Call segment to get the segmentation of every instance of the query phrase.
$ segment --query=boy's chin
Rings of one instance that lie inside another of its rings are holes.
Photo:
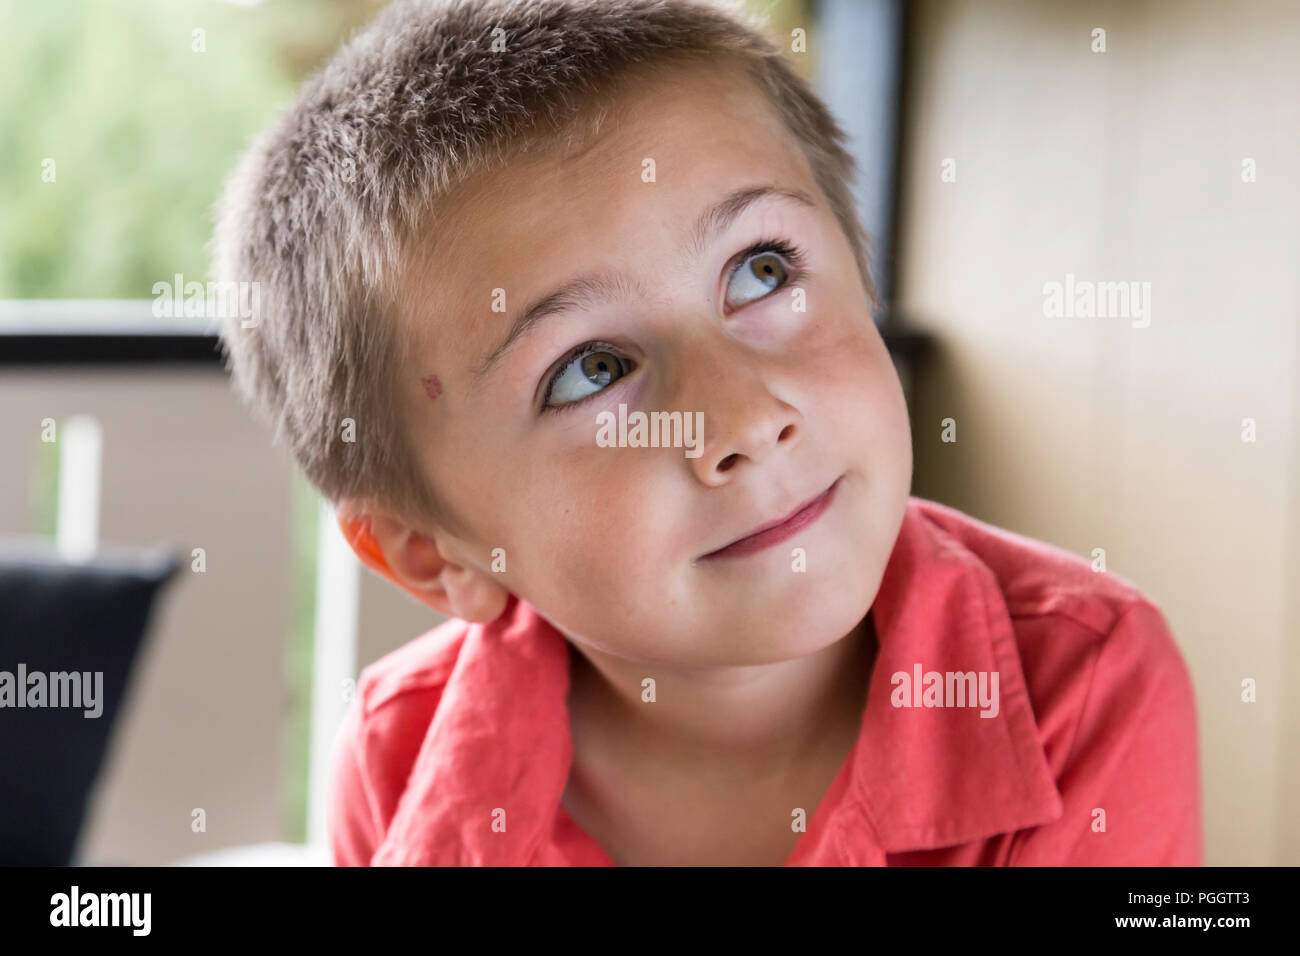
[[[788,548],[786,553],[770,556],[752,556],[748,567],[722,579],[709,582],[700,595],[701,612],[707,614],[715,607],[726,608],[728,614],[757,622],[780,621],[788,625],[818,617],[841,621],[856,614],[866,615],[878,586],[881,569],[879,563],[849,553],[830,555],[823,552],[793,568]],[[763,561],[754,561],[752,557],[765,557]]]
[[[728,660],[719,662],[738,666],[763,664],[795,659],[819,652],[852,633],[866,617],[870,609],[872,595],[841,592],[820,598],[811,598],[805,603],[756,600],[752,598],[749,605],[735,614],[718,614],[719,608],[705,612],[709,631],[715,632],[713,647],[721,650]]]

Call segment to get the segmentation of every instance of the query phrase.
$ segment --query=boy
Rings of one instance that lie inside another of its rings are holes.
[[[1200,864],[1202,847],[1195,714],[1189,677],[1160,612],[1126,581],[1092,572],[1080,559],[909,495],[913,459],[907,410],[893,364],[870,316],[875,297],[848,188],[853,169],[835,122],[752,24],[731,7],[687,0],[418,3],[391,7],[332,61],[240,164],[221,206],[215,254],[221,278],[261,282],[260,320],[224,330],[235,382],[276,424],[364,563],[451,620],[365,669],[336,746],[330,834],[337,864]]]

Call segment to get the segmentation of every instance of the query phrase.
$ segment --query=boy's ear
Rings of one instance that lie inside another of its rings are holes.
[[[336,511],[338,524],[345,538],[363,564],[400,587],[421,602],[447,616],[471,622],[492,622],[505,610],[510,594],[497,580],[473,567],[466,567],[448,559],[433,538],[380,511],[368,509],[351,499],[338,503]]]

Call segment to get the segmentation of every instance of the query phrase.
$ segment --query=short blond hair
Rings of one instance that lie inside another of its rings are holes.
[[[434,205],[468,177],[502,162],[516,144],[581,125],[583,104],[633,66],[684,57],[734,61],[746,68],[799,145],[855,254],[868,296],[877,299],[868,273],[868,241],[850,196],[855,167],[838,124],[738,0],[413,0],[389,6],[305,83],[295,101],[254,141],[233,171],[217,206],[212,268],[219,281],[258,282],[261,304],[256,324],[227,317],[219,333],[237,391],[288,447],[311,483],[331,502],[354,496],[412,518],[444,519],[445,511],[418,465],[397,405],[399,266]],[[349,418],[358,440],[343,440]]]

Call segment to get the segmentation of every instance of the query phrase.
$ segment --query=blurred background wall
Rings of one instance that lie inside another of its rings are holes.
[[[1300,17],[1293,0],[1229,3],[1194,0],[1045,3],[1034,0],[926,0],[914,5],[899,234],[899,309],[937,337],[937,354],[917,392],[915,493],[1087,557],[1104,547],[1108,570],[1132,580],[1164,610],[1192,671],[1200,716],[1208,864],[1300,864],[1300,523]],[[1150,282],[1152,310],[1145,329],[1121,318],[1047,318],[1042,287],[1069,274],[1081,280]],[[941,419],[956,419],[958,441],[940,442]],[[1257,703],[1240,700],[1245,677],[1258,683]],[[1092,53],[1094,28],[1106,30],[1106,53]],[[1242,441],[1245,418],[1256,420],[1256,442]],[[1255,160],[1256,181],[1243,183],[1244,159]],[[955,159],[956,181],[942,177],[946,159]]]

